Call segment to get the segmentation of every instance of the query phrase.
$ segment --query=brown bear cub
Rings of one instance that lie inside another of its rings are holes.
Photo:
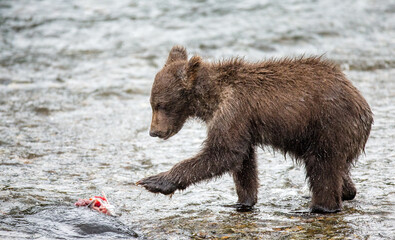
[[[207,138],[201,151],[195,156],[178,163],[170,170],[141,180],[137,183],[153,193],[171,194],[188,186],[229,172],[233,176],[238,196],[237,206],[239,210],[250,210],[257,201],[257,193],[259,188],[256,154],[256,146],[269,146],[291,156],[299,163],[304,163],[312,195],[311,211],[318,213],[333,213],[341,210],[343,200],[352,200],[356,194],[356,189],[349,175],[350,168],[362,151],[369,136],[373,119],[370,107],[358,91],[335,64],[317,57],[271,60],[254,63],[249,63],[239,58],[213,63],[204,62],[199,56],[194,56],[188,61],[187,53],[184,47],[176,46],[171,50],[165,65],[156,76],[153,84],[150,101],[153,112],[150,135],[166,140],[178,132],[189,117],[199,118],[207,124]]]

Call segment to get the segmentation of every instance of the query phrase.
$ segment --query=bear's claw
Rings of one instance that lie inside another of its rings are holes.
[[[140,185],[147,189],[149,191],[155,193],[161,193],[165,195],[173,194],[178,188],[175,184],[167,180],[164,174],[159,174],[153,176],[147,177],[137,182],[136,185]]]

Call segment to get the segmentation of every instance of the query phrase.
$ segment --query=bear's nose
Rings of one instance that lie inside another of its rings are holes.
[[[149,133],[151,137],[158,137],[159,136],[159,132],[157,131],[152,131],[152,129]]]

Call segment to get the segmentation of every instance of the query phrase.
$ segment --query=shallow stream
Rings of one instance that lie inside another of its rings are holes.
[[[112,239],[138,237],[142,239],[201,239],[205,238],[234,239],[310,239],[314,238],[351,239],[393,239],[395,230],[395,2],[386,0],[268,1],[251,0],[247,1],[134,1],[130,0],[104,1],[84,0],[54,1],[2,0],[0,4],[0,239]],[[156,72],[161,68],[171,47],[177,43],[186,46],[190,54],[199,54],[208,60],[240,56],[252,61],[273,57],[308,55],[322,55],[337,62],[365,97],[373,109],[375,122],[364,154],[351,172],[358,191],[357,199],[345,203],[342,213],[330,215],[306,215],[310,199],[303,168],[293,164],[292,160],[267,148],[258,152],[260,178],[259,201],[254,212],[240,213],[228,206],[237,200],[232,179],[228,174],[217,180],[199,184],[169,197],[153,194],[133,185],[141,178],[167,170],[180,161],[197,153],[206,135],[205,126],[195,121],[188,122],[180,133],[165,142],[148,136],[151,117],[149,101],[150,89]],[[78,199],[97,195],[105,192],[117,211],[118,217],[109,217],[72,205]]]

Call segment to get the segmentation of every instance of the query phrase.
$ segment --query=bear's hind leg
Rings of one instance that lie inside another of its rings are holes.
[[[337,161],[332,159],[319,159],[314,157],[310,157],[310,158],[306,160],[306,171],[312,193],[311,212],[316,213],[333,213],[341,211],[341,207],[342,203],[341,199],[342,195],[342,184],[343,184],[341,164]]]
[[[342,194],[342,200],[351,200],[355,198],[357,191],[354,184],[351,179],[348,173],[344,173],[343,176]]]
[[[257,196],[259,184],[257,164],[255,148],[251,147],[248,155],[243,161],[241,168],[236,170],[232,171],[238,197],[238,201],[236,205],[238,211],[250,211],[257,201]]]

